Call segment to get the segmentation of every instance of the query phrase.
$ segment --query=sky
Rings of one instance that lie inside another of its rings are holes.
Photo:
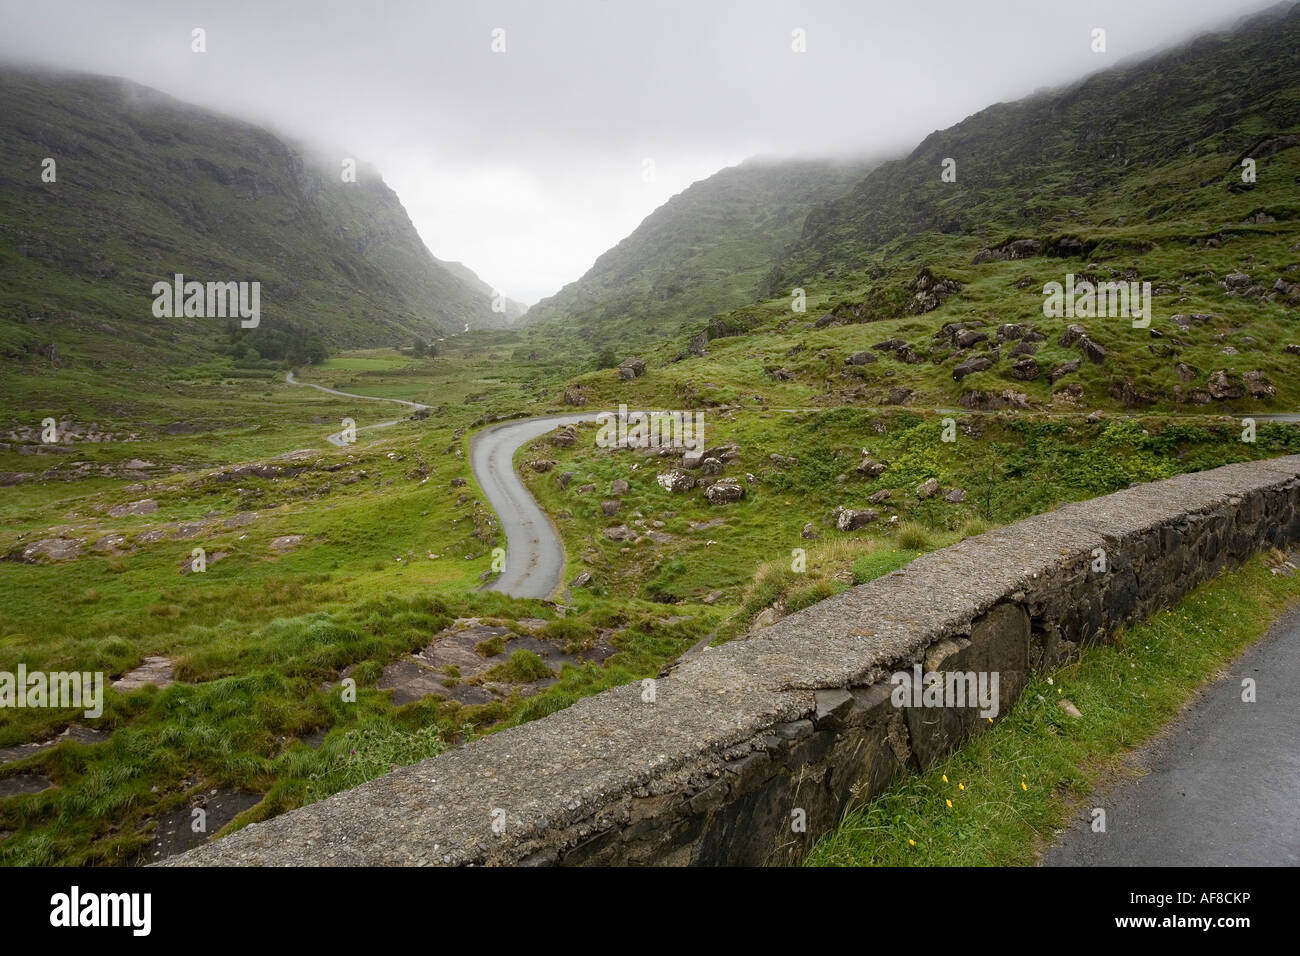
[[[1268,0],[502,0],[0,0],[0,60],[122,76],[374,165],[397,192],[425,243],[438,258],[461,261],[510,297],[530,304],[576,279],[657,207],[692,183],[752,155],[873,156],[906,153],[925,136],[990,105],[1063,84],[1273,5]],[[192,51],[193,29],[205,30],[205,53]],[[1105,30],[1105,52],[1095,51],[1094,30]]]

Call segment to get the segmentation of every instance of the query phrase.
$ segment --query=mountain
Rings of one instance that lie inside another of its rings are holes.
[[[866,161],[775,160],[756,158],[723,170],[692,185],[653,212],[632,233],[600,257],[584,276],[530,308],[522,321],[529,324],[559,319],[585,326],[605,326],[612,322],[627,322],[642,328],[699,319],[752,302],[759,292],[761,280],[787,245],[799,238],[808,210],[848,190],[872,165]]]
[[[800,236],[766,280],[769,294],[826,271],[862,267],[883,244],[921,234],[980,235],[992,243],[1054,224],[1069,232],[1070,221],[1110,201],[1140,205],[1150,220],[1188,219],[1193,206],[1203,200],[1212,205],[1217,191],[1190,196],[1181,184],[1140,182],[1140,174],[1191,156],[1213,154],[1221,158],[1224,175],[1240,176],[1239,159],[1253,154],[1258,161],[1279,147],[1276,135],[1300,124],[1300,7],[1288,2],[1238,22],[1230,30],[1201,37],[1157,55],[1100,72],[1066,88],[992,106],[950,128],[930,135],[908,157],[880,165],[849,191],[810,211]],[[944,159],[956,162],[956,182],[941,181]]]
[[[449,261],[438,260],[439,264],[479,294],[486,297],[490,300],[498,294],[498,290],[478,277],[473,271],[462,263]],[[528,310],[528,306],[518,301],[503,297],[502,302],[503,310],[502,314],[507,323],[513,323],[523,316]]]
[[[123,79],[3,68],[0,77],[0,355],[13,360],[38,355],[91,361],[194,360],[234,337],[269,358],[285,351],[288,342],[310,340],[332,348],[392,345],[470,328],[503,327],[507,317],[492,311],[485,285],[464,266],[439,263],[424,246],[396,195],[372,167],[358,162],[354,181],[344,182],[344,154],[326,156],[251,124],[210,112]],[[191,280],[260,282],[259,327],[231,334],[224,319],[155,317],[153,285],[178,273]]]
[[[565,395],[588,404],[690,402],[696,407],[732,406],[765,392],[778,407],[904,406],[916,409],[1073,413],[1145,410],[1231,414],[1293,412],[1300,402],[1300,5],[1288,3],[1138,62],[1127,62],[1061,89],[990,107],[927,138],[909,155],[869,171],[853,188],[809,211],[799,236],[774,262],[759,296],[707,322],[707,342],[673,329],[669,341],[649,345],[620,339],[620,352],[648,359],[636,383],[597,369],[569,383]],[[956,181],[942,180],[945,158],[956,161]],[[805,289],[805,311],[795,309],[789,291]]]

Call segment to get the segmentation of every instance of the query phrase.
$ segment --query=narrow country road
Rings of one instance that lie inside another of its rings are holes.
[[[566,561],[564,548],[551,521],[524,486],[513,466],[513,454],[523,444],[561,425],[595,420],[599,413],[573,413],[510,421],[482,429],[471,438],[471,466],[476,479],[501,523],[507,542],[504,570],[489,588],[515,597],[548,598],[560,586]],[[298,382],[291,371],[286,374],[286,383],[314,388],[334,395],[365,400],[395,402],[418,410],[430,407],[417,402],[355,394],[309,383]],[[358,427],[357,431],[387,427],[400,423],[400,419]],[[327,436],[327,440],[339,448],[346,445],[341,431]]]
[[[290,384],[313,388],[330,394],[370,401],[392,402],[406,406],[416,410],[427,409],[431,406],[407,400],[378,397],[349,393],[315,384],[299,382],[295,379],[293,372],[289,371],[286,375],[285,381]],[[359,431],[388,427],[399,423],[403,419],[397,419],[359,427],[355,430]],[[338,448],[349,444],[341,438],[342,431],[327,436],[327,440]]]
[[[475,477],[502,525],[507,540],[505,568],[489,588],[516,597],[547,599],[560,587],[566,561],[564,549],[552,522],[524,486],[513,466],[513,454],[523,444],[561,425],[595,420],[599,413],[575,413],[507,421],[482,429],[471,438],[471,466]],[[392,402],[419,410],[430,406],[406,400],[360,395],[309,383],[298,382],[291,371],[286,374],[288,384],[302,385],[335,395],[363,400]],[[1259,419],[1288,421],[1300,418],[1300,413],[1256,414]],[[388,427],[400,423],[400,419],[358,427],[357,431]],[[339,447],[345,446],[341,431],[327,436],[327,440]],[[821,408],[780,408],[781,412],[817,411]]]
[[[516,597],[548,599],[560,585],[566,561],[564,548],[550,519],[523,485],[513,466],[513,454],[523,444],[561,425],[596,420],[598,413],[573,413],[504,422],[481,430],[471,439],[471,465],[476,479],[501,522],[507,541],[505,567],[490,589]]]
[[[1300,707],[1300,609],[1281,618],[1263,638],[1230,667],[1228,675],[1213,684],[1155,742],[1136,754],[1137,764],[1149,772],[1090,798],[1082,816],[1041,859],[1045,866],[1300,866],[1300,732],[1296,728]],[[1093,806],[1105,809],[1106,832],[1093,832],[1089,824]],[[1249,677],[1257,683],[1257,702],[1242,702],[1243,680]]]

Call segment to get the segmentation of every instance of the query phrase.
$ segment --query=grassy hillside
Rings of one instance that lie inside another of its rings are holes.
[[[606,335],[624,328],[643,334],[648,329],[675,329],[683,320],[698,319],[754,300],[761,280],[786,245],[798,238],[807,210],[849,188],[870,164],[801,160],[780,161],[752,159],[696,183],[661,206],[624,240],[601,256],[582,278],[532,307],[522,321],[532,323],[555,320]]]
[[[1242,189],[1240,159],[1252,155],[1262,166],[1281,149],[1295,145],[1285,138],[1300,125],[1300,9],[1283,4],[1224,33],[1205,36],[1149,59],[1100,72],[1072,86],[985,109],[953,127],[931,134],[906,158],[880,165],[845,195],[820,206],[808,216],[801,237],[768,279],[770,293],[830,270],[855,269],[869,262],[892,240],[923,234],[978,236],[991,245],[1020,234],[1052,239],[1067,234],[1080,238],[1086,254],[1105,239],[1105,249],[1119,250],[1127,240],[1142,244],[1142,229],[1151,224],[1185,222],[1183,240],[1191,239],[1206,218],[1217,222],[1217,206],[1228,189]],[[1261,171],[1255,205],[1280,220],[1296,218],[1294,180],[1286,179],[1289,195],[1262,192],[1279,181],[1282,173]],[[942,163],[947,157],[956,161],[956,182],[941,181]]]
[[[8,362],[33,362],[38,366],[184,364],[227,342],[227,324],[219,319],[154,318],[152,284],[177,272],[201,281],[260,281],[262,324],[238,337],[263,355],[284,353],[286,341],[313,338],[328,347],[388,344],[474,327],[503,325],[484,294],[436,261],[420,241],[397,198],[372,168],[359,164],[355,183],[342,181],[342,156],[316,157],[258,127],[195,108],[125,80],[2,69],[0,73],[0,355]],[[55,182],[42,180],[44,159],[54,159]]]

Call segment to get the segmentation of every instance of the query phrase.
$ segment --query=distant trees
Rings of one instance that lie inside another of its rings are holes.
[[[300,327],[264,325],[254,329],[242,329],[232,322],[226,326],[227,347],[225,351],[243,365],[254,365],[266,362],[297,366],[323,363],[329,356],[330,350],[323,338],[315,331]]]
[[[412,350],[414,356],[418,358],[422,358],[426,356],[428,352],[428,344],[422,339],[417,337],[414,342]]]

